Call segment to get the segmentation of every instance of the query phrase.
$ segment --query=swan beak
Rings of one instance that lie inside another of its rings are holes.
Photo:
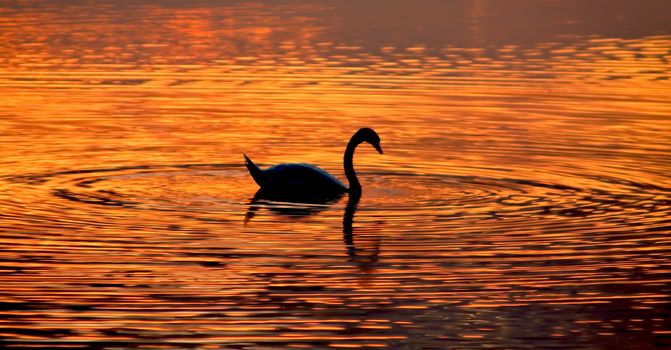
[[[383,154],[383,151],[379,143],[375,143],[374,145],[373,143],[374,148],[380,153],[378,154]]]

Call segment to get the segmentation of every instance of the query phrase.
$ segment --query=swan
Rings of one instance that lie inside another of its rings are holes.
[[[260,188],[254,198],[262,198],[293,202],[324,203],[339,197],[346,193],[351,197],[360,197],[362,189],[353,166],[353,157],[356,147],[363,142],[371,144],[379,153],[384,154],[380,145],[380,136],[371,128],[360,128],[351,138],[344,152],[344,166],[345,174],[349,183],[349,188],[335,177],[324,170],[314,165],[302,163],[287,163],[275,165],[267,169],[263,170],[256,166],[248,156],[244,153],[245,164],[251,176]]]

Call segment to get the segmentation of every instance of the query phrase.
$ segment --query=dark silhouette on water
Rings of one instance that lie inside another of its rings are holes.
[[[372,248],[357,247],[355,237],[353,224],[356,211],[361,197],[361,193],[354,192],[349,195],[347,204],[344,211],[342,224],[343,242],[350,261],[358,265],[361,270],[367,272],[372,271],[377,263],[380,249],[379,239]],[[256,196],[250,200],[248,210],[245,216],[244,223],[247,224],[255,215],[258,210],[263,207],[278,215],[297,218],[315,214],[329,207],[327,205],[301,204],[287,203],[268,201],[263,198],[257,198]]]
[[[353,220],[362,192],[361,185],[356,175],[353,165],[353,157],[356,147],[363,142],[368,142],[381,154],[383,154],[378,134],[370,128],[362,128],[351,137],[344,154],[344,170],[349,183],[349,188],[332,175],[320,168],[313,165],[301,163],[278,164],[262,171],[245,155],[245,164],[251,175],[260,188],[251,200],[244,220],[245,224],[252,219],[263,201],[269,201],[267,208],[276,214],[293,217],[300,217],[314,214],[327,208],[327,205],[339,199],[346,192],[349,196],[343,218],[343,239],[350,261],[357,263],[364,270],[369,270],[376,264],[379,251],[379,242],[375,247],[372,254],[362,254],[355,244],[353,230]],[[292,203],[305,203],[297,205]]]
[[[383,152],[380,145],[380,139],[377,133],[369,128],[362,128],[351,137],[344,154],[344,166],[345,174],[349,182],[349,188],[331,174],[316,166],[303,163],[288,163],[276,165],[264,170],[259,169],[245,154],[245,164],[251,175],[260,188],[254,198],[259,199],[267,199],[275,201],[307,203],[328,203],[339,198],[346,192],[351,196],[361,194],[361,186],[353,167],[353,157],[356,147],[363,142],[369,142],[381,155]]]
[[[356,263],[362,271],[372,271],[378,261],[379,251],[379,241],[377,241],[372,251],[357,247],[354,237],[354,228],[353,226],[354,218],[360,198],[360,194],[350,194],[343,216],[343,241],[350,261]]]
[[[249,206],[244,221],[245,224],[251,220],[255,216],[257,211],[261,208],[266,208],[276,214],[289,217],[298,218],[318,213],[328,208],[328,204],[335,202],[339,197],[322,203],[315,203],[275,201],[264,196],[264,194],[260,189],[249,202]]]

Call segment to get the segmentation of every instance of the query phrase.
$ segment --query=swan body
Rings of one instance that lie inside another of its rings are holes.
[[[288,195],[304,193],[320,193],[326,195],[335,195],[347,192],[348,188],[339,180],[324,170],[314,165],[302,163],[285,163],[272,166],[265,170],[259,170],[256,177],[252,175],[262,191]],[[249,158],[245,156],[247,167],[256,166]],[[251,170],[250,173],[255,174]]]
[[[345,173],[350,185],[349,188],[328,172],[314,165],[302,163],[287,163],[275,165],[267,169],[263,170],[256,166],[250,158],[245,155],[245,164],[255,182],[259,185],[260,189],[255,198],[264,198],[275,200],[298,202],[323,202],[340,197],[346,192],[353,196],[361,196],[361,187],[353,167],[353,155],[356,148],[361,142],[367,142],[374,146],[379,153],[383,153],[380,144],[380,138],[374,130],[367,128],[362,128],[353,135],[348,144],[344,156],[344,163]]]

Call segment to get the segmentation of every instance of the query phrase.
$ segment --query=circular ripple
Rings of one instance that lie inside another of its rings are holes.
[[[304,305],[306,294],[324,294],[328,305],[335,299],[348,310],[426,307],[420,315],[435,324],[446,312],[432,305],[498,308],[551,301],[585,303],[585,294],[573,293],[578,288],[590,292],[588,302],[609,302],[611,294],[595,291],[591,285],[612,286],[614,281],[624,281],[622,266],[659,266],[645,277],[629,288],[655,296],[646,285],[659,281],[668,241],[664,226],[671,209],[670,190],[613,177],[564,177],[557,174],[536,174],[535,178],[522,172],[509,172],[518,178],[505,177],[498,173],[460,168],[452,175],[392,171],[360,172],[365,192],[356,213],[342,201],[332,206],[335,210],[273,210],[274,203],[249,203],[257,188],[240,164],[189,164],[170,166],[144,166],[74,171],[7,177],[17,194],[1,207],[8,209],[0,223],[18,226],[6,239],[16,240],[11,268],[19,274],[29,270],[36,278],[26,280],[31,289],[22,298],[30,300],[33,289],[45,296],[45,280],[52,284],[66,282],[53,309],[62,312],[63,294],[76,306],[111,311],[119,301],[137,307],[138,319],[147,316],[152,322],[162,322],[155,310],[165,310],[166,319],[174,320],[174,309],[201,311],[204,304],[216,304],[217,312],[258,310],[282,303],[268,319],[282,319],[297,312],[285,305]],[[89,299],[102,288],[117,292],[112,302]],[[290,218],[281,224],[277,218],[299,212],[312,218],[307,223]],[[272,210],[258,210],[250,227],[241,223],[253,207]],[[38,231],[33,240],[20,245],[22,232]],[[129,310],[123,309],[116,317],[127,319]],[[454,175],[475,172],[478,176]]]
[[[431,216],[435,218],[467,218],[505,220],[508,225],[523,225],[525,220],[553,217],[573,218],[584,221],[608,218],[620,221],[653,224],[659,222],[660,212],[669,212],[669,189],[628,180],[609,177],[585,177],[576,182],[587,184],[583,189],[562,183],[503,177],[433,174],[420,174],[396,171],[361,172],[365,188],[360,210],[375,211],[380,216],[415,220],[417,225],[427,225],[417,215]],[[257,188],[245,170],[238,164],[186,164],[171,166],[141,166],[101,169],[93,169],[11,177],[5,180],[33,185],[39,190],[49,192],[56,198],[89,205],[148,210],[193,213],[240,213],[246,211]],[[262,201],[250,205],[260,207],[277,206],[277,203]],[[306,214],[319,213],[322,207],[307,209]],[[292,205],[290,209],[301,212],[300,205]],[[51,207],[50,203],[44,203],[45,208]]]

